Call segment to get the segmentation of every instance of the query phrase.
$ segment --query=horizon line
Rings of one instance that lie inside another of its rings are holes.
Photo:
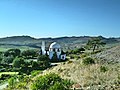
[[[31,35],[10,35],[12,36],[8,36],[0,37],[1,38],[15,37],[18,37],[16,36],[20,37],[24,36],[28,36],[32,38],[38,39],[47,38],[56,38],[69,37],[97,37],[101,36],[105,38],[120,38],[120,36],[111,36],[107,37],[109,36],[99,35],[70,35],[66,36],[68,35],[62,36],[57,36],[51,37],[53,36],[49,37],[50,36],[46,37],[38,37]]]

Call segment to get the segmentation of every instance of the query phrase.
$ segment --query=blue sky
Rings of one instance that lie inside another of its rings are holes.
[[[48,37],[52,37],[71,36],[85,36],[89,35],[90,36],[94,36],[101,35],[107,37],[120,37],[120,0],[0,0],[0,37],[23,35],[27,35],[39,38]]]

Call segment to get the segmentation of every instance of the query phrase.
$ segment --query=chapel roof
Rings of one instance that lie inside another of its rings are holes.
[[[53,42],[50,46],[49,48],[61,48],[61,47],[57,42]]]

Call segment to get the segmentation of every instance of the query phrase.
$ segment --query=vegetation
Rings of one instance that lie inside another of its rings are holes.
[[[20,56],[21,51],[19,50],[21,49],[11,49],[7,50],[5,53],[4,51],[4,56],[8,57],[9,56],[14,56],[12,57]]]
[[[45,55],[42,55],[38,56],[37,62],[38,60],[38,65],[43,69],[45,69],[49,67],[50,66],[49,57]]]
[[[82,60],[82,62],[84,65],[95,64],[95,60],[94,59],[90,57],[86,57],[86,58]]]
[[[22,68],[27,66],[26,62],[25,62],[24,58],[18,57],[16,57],[13,62],[13,67],[18,68]]]
[[[88,48],[92,48],[93,52],[101,46],[104,46],[106,44],[103,42],[102,41],[98,36],[97,38],[93,38],[90,40],[88,40],[87,45]]]
[[[79,89],[83,89],[98,90],[96,89],[103,90],[112,90],[110,89],[117,90],[120,86],[120,77],[119,70],[120,66],[119,62],[117,63],[113,63],[103,60],[102,58],[96,59],[94,55],[98,55],[99,56],[102,51],[99,47],[106,45],[103,43],[109,41],[110,40],[102,37],[101,37],[90,39],[90,37],[74,37],[69,40],[69,38],[63,38],[62,42],[58,39],[62,45],[63,45],[67,55],[68,61],[53,67],[49,64],[54,62],[50,62],[49,57],[46,55],[39,55],[39,51],[37,49],[33,49],[33,47],[35,47],[39,48],[38,46],[41,41],[39,39],[37,40],[33,38],[27,37],[27,39],[26,40],[24,36],[24,40],[20,38],[20,43],[18,40],[15,45],[11,42],[5,44],[7,44],[11,43],[7,49],[7,50],[2,47],[6,45],[1,45],[0,50],[3,52],[0,52],[0,83],[6,82],[8,79],[8,84],[9,84],[6,90],[26,90],[30,89],[35,90],[68,90],[68,89],[73,87],[77,88],[78,86],[74,86],[73,82],[77,85],[79,84]],[[52,59],[52,61],[58,61],[56,53],[55,53]],[[21,47],[25,47],[24,45],[28,45],[24,49],[20,49]],[[18,49],[16,48],[11,48],[12,44],[14,47],[19,47]],[[87,48],[84,48],[84,46],[87,42]],[[91,50],[88,49],[92,49],[93,52],[91,54]],[[65,79],[65,78],[69,78],[70,80]],[[21,46],[15,46],[16,44]],[[14,36],[13,38],[10,38],[13,40]],[[52,42],[52,39],[48,39],[51,40]],[[116,56],[119,57],[119,55]],[[19,38],[21,37],[16,37]],[[65,44],[63,43],[66,42]]]
[[[67,51],[67,53],[66,51],[67,55],[72,54],[82,54],[85,50],[85,48],[75,48],[77,49]]]
[[[51,58],[51,62],[54,62],[59,61],[57,55],[56,51],[53,55],[52,60]]]
[[[16,81],[14,77],[11,77],[8,81],[8,83],[11,89],[13,89],[16,83]]]
[[[42,71],[39,70],[35,70],[31,72],[31,76],[33,77],[37,75]]]
[[[22,56],[28,59],[37,57],[39,55],[37,51],[32,49],[30,50],[24,50],[21,54]]]
[[[56,74],[52,73],[51,73],[43,76],[38,77],[34,82],[31,87],[32,90],[67,90],[68,88],[69,87],[73,84],[67,80],[65,80],[61,78],[59,78],[61,77]]]

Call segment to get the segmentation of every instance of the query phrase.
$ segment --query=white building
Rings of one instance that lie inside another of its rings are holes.
[[[45,55],[46,53],[47,52],[47,54],[48,54],[50,59],[52,59],[52,58],[55,52],[57,54],[57,58],[60,60],[65,60],[66,58],[66,54],[62,53],[62,51],[61,47],[58,43],[54,42],[50,45],[49,50],[50,51],[46,51],[45,50],[45,44],[46,43],[42,42],[42,55]]]

